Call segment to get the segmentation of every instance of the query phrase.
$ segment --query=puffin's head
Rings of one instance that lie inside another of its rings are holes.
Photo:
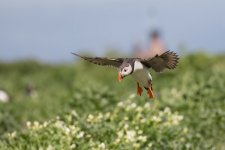
[[[131,74],[133,70],[131,64],[126,62],[125,62],[120,66],[118,74],[118,81],[120,81],[125,77]]]

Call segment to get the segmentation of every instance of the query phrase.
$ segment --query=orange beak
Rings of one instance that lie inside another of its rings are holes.
[[[119,82],[122,81],[123,78],[121,74],[120,73],[119,71],[118,73],[118,80]]]

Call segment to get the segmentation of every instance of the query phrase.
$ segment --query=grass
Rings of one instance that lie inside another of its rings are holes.
[[[0,103],[0,130],[1,136],[0,149],[114,149],[225,149],[225,96],[224,92],[225,86],[225,56],[211,56],[199,53],[183,57],[177,69],[158,74],[150,70],[153,75],[153,86],[156,97],[153,101],[149,100],[145,92],[142,97],[136,96],[136,83],[131,78],[127,78],[121,83],[117,83],[116,78],[117,74],[115,69],[100,67],[83,62],[75,64],[63,65],[51,65],[41,64],[34,62],[23,62],[8,64],[0,63],[0,79],[1,87],[8,91],[11,97],[9,103]],[[28,90],[31,86],[32,92]]]

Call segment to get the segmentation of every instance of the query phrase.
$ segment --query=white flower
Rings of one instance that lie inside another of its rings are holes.
[[[135,141],[136,132],[133,130],[128,130],[126,133],[126,138],[127,140],[133,142],[131,141]]]
[[[64,131],[67,136],[70,132],[70,129],[68,127],[64,126],[63,131],[64,129]]]
[[[136,109],[137,112],[142,112],[143,110],[144,109],[140,106],[139,105]]]
[[[162,119],[161,118],[157,116],[153,116],[152,118],[152,122],[153,121],[157,123],[162,121]]]
[[[87,122],[91,122],[90,123],[94,121],[94,116],[91,114],[89,114],[87,118]]]
[[[15,131],[13,132],[12,132],[11,136],[14,138],[16,136],[17,132]]]
[[[147,140],[147,136],[139,136],[138,139],[139,140],[142,142],[146,142]]]
[[[131,94],[129,97],[129,99],[133,99],[136,95],[135,94]]]
[[[138,130],[138,134],[142,134],[144,132],[142,130]]]
[[[110,112],[107,112],[105,115],[106,118],[110,118],[110,114],[111,116]]]
[[[77,145],[73,144],[71,145],[70,146],[71,150],[72,149],[76,148],[76,146]]]
[[[31,127],[31,123],[32,122],[28,121],[27,120],[26,125],[29,129]]]
[[[45,121],[43,124],[43,125],[45,128],[48,124],[49,123]]]
[[[150,103],[148,101],[146,104],[145,102],[144,108],[149,109],[150,107]]]
[[[72,110],[71,113],[73,116],[78,116],[77,112],[74,110]]]
[[[104,149],[106,148],[105,144],[103,143],[102,142],[99,146],[99,148]]]
[[[177,114],[173,115],[171,119],[172,119],[172,124],[174,125],[178,125],[181,120],[183,120],[183,116],[182,115],[178,115]]]
[[[98,120],[101,120],[103,117],[102,113],[99,113],[97,117]]]
[[[164,113],[169,114],[171,114],[171,111],[169,107],[167,107],[164,109]]]
[[[151,143],[149,143],[148,146],[149,147],[151,148],[153,144]]]
[[[182,121],[184,117],[182,115],[178,115],[178,120],[181,121]]]
[[[184,133],[188,133],[188,128],[185,127],[183,130]]]
[[[138,143],[133,143],[133,147],[135,148],[139,148],[140,146],[140,144]]]
[[[91,135],[89,134],[86,135],[87,138],[91,138]]]
[[[124,133],[123,131],[118,131],[120,132],[117,132],[118,137],[121,138],[123,137]]]
[[[79,130],[80,132],[80,128],[73,125],[70,125],[69,127],[71,134],[76,134]]]
[[[34,126],[38,127],[39,126],[39,122],[35,121],[34,122]]]
[[[55,117],[57,118],[55,119],[60,120],[60,117],[58,116]]]
[[[132,103],[131,106],[131,108],[136,108],[137,104],[136,103]]]
[[[52,145],[48,145],[47,149],[45,150],[53,150],[54,149]]]
[[[140,120],[141,123],[145,123],[147,121],[146,118],[144,118]]]
[[[58,122],[57,120],[54,124],[56,128],[63,128],[63,122],[58,120]]]
[[[160,117],[163,117],[164,116],[164,112],[160,111],[159,114]]]
[[[129,125],[127,124],[125,124],[124,127],[124,129],[128,129]]]
[[[35,121],[34,122],[32,127],[33,129],[37,129],[41,128],[41,126],[39,122]],[[28,122],[28,124],[29,124],[29,123]],[[31,124],[30,125],[31,127]]]
[[[15,131],[11,133],[8,133],[8,136],[12,138],[15,138],[17,134],[17,132]]]
[[[84,132],[82,130],[77,136],[78,139],[83,137],[84,136]]]
[[[125,122],[126,121],[129,119],[126,115],[124,118]]]
[[[122,107],[124,106],[124,103],[123,102],[119,102],[117,105],[117,106]]]

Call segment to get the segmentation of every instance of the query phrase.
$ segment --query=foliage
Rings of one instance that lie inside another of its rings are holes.
[[[11,98],[10,102],[0,104],[0,130],[1,136],[0,149],[225,149],[225,96],[224,92],[225,84],[225,56],[210,56],[203,54],[192,54],[182,58],[177,69],[158,74],[150,70],[153,75],[153,84],[156,97],[153,101],[149,100],[145,91],[142,97],[136,96],[136,83],[131,78],[127,78],[121,83],[116,82],[116,71],[110,68],[103,68],[83,62],[73,65],[51,65],[41,64],[34,62],[26,62],[7,64],[0,64],[0,86],[9,92]],[[31,90],[26,91],[31,85]]]

